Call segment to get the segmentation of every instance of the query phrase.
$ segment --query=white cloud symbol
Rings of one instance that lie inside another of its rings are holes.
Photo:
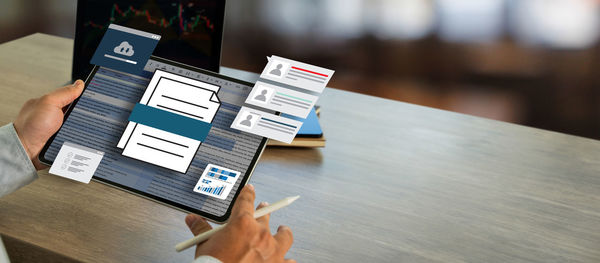
[[[113,51],[118,54],[127,56],[131,56],[134,54],[134,50],[132,45],[131,45],[126,41],[124,41],[119,44],[119,45],[115,47]]]

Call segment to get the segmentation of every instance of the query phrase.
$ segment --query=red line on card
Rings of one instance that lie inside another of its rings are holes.
[[[319,73],[304,69],[293,66],[291,68],[307,72],[322,76],[327,77],[329,76],[324,74]]]

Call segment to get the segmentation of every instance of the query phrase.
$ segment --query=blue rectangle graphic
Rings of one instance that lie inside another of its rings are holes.
[[[203,142],[206,138],[212,126],[211,124],[167,111],[153,107],[138,103],[134,107],[128,119],[130,121],[141,124],[172,133]]]

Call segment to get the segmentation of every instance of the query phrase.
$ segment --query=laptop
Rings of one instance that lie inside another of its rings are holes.
[[[78,0],[77,7],[76,30],[73,58],[72,80],[86,78],[94,67],[90,61],[96,49],[108,27],[111,23],[161,35],[161,39],[152,55],[215,72],[219,71],[225,8],[225,0],[195,0],[181,1],[149,0],[117,1],[95,0]]]

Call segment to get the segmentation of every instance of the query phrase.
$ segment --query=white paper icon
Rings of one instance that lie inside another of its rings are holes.
[[[59,151],[49,171],[49,173],[70,179],[85,183],[89,183],[102,159],[105,152],[95,150],[90,148],[78,145],[68,142],[64,142]]]
[[[122,154],[126,156],[184,173],[186,172],[203,139],[189,135],[204,134],[204,138],[208,133],[210,126],[221,104],[217,94],[220,88],[219,86],[188,78],[157,69],[141,100],[133,111],[128,124],[117,146],[124,149]],[[152,111],[152,115],[142,121],[132,121],[132,116],[143,116],[144,111]],[[200,122],[208,125],[197,128],[192,125],[186,125],[186,123],[197,124]],[[174,121],[172,117],[177,117],[179,121]],[[136,111],[139,107],[143,110]]]

